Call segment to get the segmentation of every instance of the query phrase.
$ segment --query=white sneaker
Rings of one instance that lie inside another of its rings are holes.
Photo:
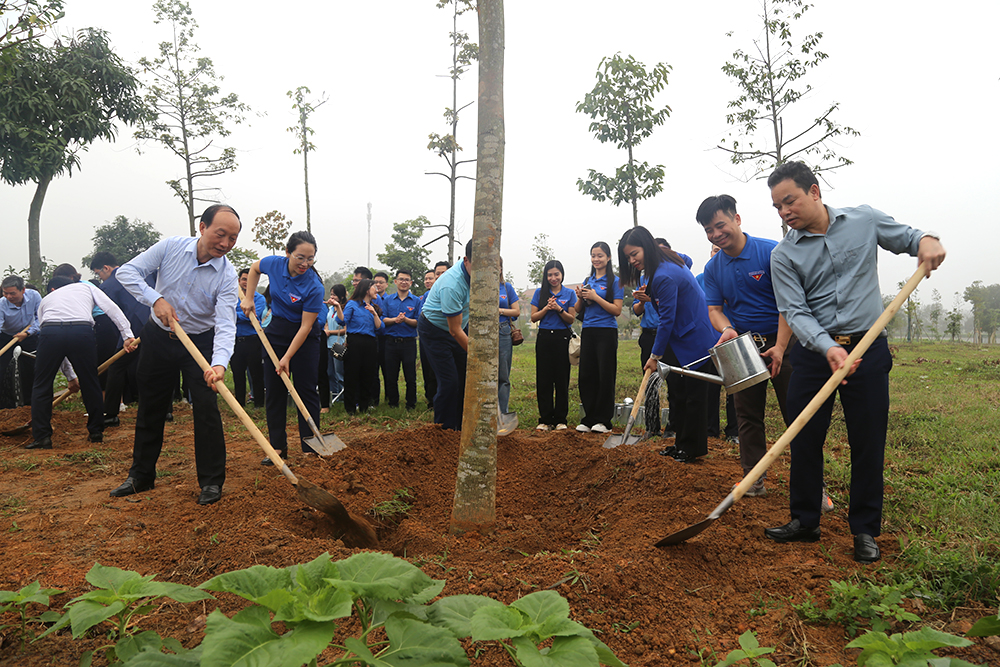
[[[550,427],[546,424],[538,424],[535,430],[542,431],[549,431]]]
[[[834,504],[832,500],[828,495],[824,488],[821,504],[821,512],[825,514],[834,510]]]
[[[120,403],[120,407],[119,412],[125,412],[126,410],[127,409],[125,404],[124,403]]]
[[[592,432],[599,433],[607,433],[611,430],[601,423],[597,423],[590,429]]]
[[[587,432],[591,432],[591,428],[583,424],[579,424],[576,428],[576,431],[585,433]]]
[[[568,426],[564,423],[560,423],[555,426],[555,430],[557,431],[562,430],[567,430]]]

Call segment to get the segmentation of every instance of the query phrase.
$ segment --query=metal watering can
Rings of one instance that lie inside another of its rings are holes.
[[[658,362],[660,376],[665,380],[669,372],[710,382],[724,386],[728,394],[732,394],[762,382],[766,382],[770,377],[770,373],[760,353],[765,341],[757,334],[748,332],[710,349],[710,354],[683,367],[677,367]],[[690,370],[689,367],[699,364],[710,358],[722,376]]]

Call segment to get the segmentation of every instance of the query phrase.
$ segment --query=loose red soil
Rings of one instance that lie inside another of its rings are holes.
[[[498,441],[497,516],[494,532],[451,536],[449,530],[459,436],[430,425],[394,431],[392,423],[324,423],[323,430],[335,430],[350,447],[326,459],[292,453],[292,471],[336,495],[353,513],[367,516],[377,528],[383,550],[412,560],[433,577],[448,580],[444,594],[484,594],[508,603],[534,590],[555,588],[570,601],[573,618],[594,630],[626,664],[638,666],[699,664],[698,650],[724,657],[745,630],[756,631],[762,646],[776,646],[775,663],[804,665],[857,664],[841,626],[802,625],[787,603],[803,601],[810,592],[824,606],[831,582],[880,565],[863,567],[852,560],[852,540],[842,504],[824,520],[820,543],[777,545],[764,537],[762,528],[787,522],[787,459],[781,459],[768,475],[768,497],[741,500],[705,532],[678,547],[654,548],[655,541],[706,517],[740,478],[737,451],[727,443],[711,440],[709,456],[693,464],[680,464],[657,453],[665,440],[603,450],[604,435],[523,430]],[[80,411],[56,411],[53,451],[24,450],[31,435],[0,438],[1,590],[16,590],[33,581],[67,591],[53,600],[54,610],[90,588],[83,578],[95,561],[194,586],[217,574],[258,564],[281,567],[310,560],[328,550],[336,560],[353,554],[335,537],[328,517],[298,502],[295,490],[274,468],[260,466],[261,452],[231,414],[226,413],[228,452],[227,478],[221,503],[198,507],[190,410],[177,405],[177,422],[169,423],[156,489],[125,499],[109,498],[108,491],[124,481],[131,460],[133,412],[122,413],[122,426],[106,430],[104,444],[88,445]],[[231,615],[244,604],[225,594],[217,601],[186,605],[167,601],[138,624],[193,647],[201,640],[205,616],[217,606]],[[67,634],[47,637],[21,653],[9,629],[0,647],[1,665],[76,665],[82,652],[100,645],[100,638],[73,641]],[[414,507],[397,523],[372,517],[371,509],[403,487],[412,489]],[[938,617],[922,609],[924,621],[954,633],[968,628],[970,621],[992,612],[984,609]],[[1000,664],[991,643],[983,642],[957,655],[976,663]],[[472,662],[478,666],[510,665],[504,653],[490,647]],[[0,411],[0,431],[27,422],[27,410]],[[892,564],[899,552],[896,538],[886,533],[880,540],[884,563]]]

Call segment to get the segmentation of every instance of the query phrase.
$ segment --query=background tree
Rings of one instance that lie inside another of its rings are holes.
[[[791,113],[792,108],[813,89],[809,84],[801,85],[800,80],[829,56],[818,48],[823,32],[816,32],[795,43],[791,34],[792,24],[813,6],[803,0],[762,0],[763,35],[753,41],[753,47],[748,53],[739,48],[732,55],[733,60],[724,64],[721,70],[735,82],[742,94],[730,103],[725,122],[734,127],[717,148],[728,153],[733,165],[745,165],[744,180],[762,177],[777,165],[794,160],[805,161],[816,174],[852,164],[851,160],[837,154],[836,138],[860,135],[854,128],[839,125],[833,117],[839,106],[837,102],[824,106],[815,118],[800,120],[808,112]],[[789,130],[785,128],[785,119],[789,119]],[[783,235],[788,227],[782,222]],[[805,105],[797,105],[796,112]]]
[[[86,256],[81,259],[81,267],[89,267],[92,257],[99,251],[112,252],[119,264],[124,264],[159,241],[161,237],[160,232],[155,229],[152,223],[143,221],[137,218],[131,221],[124,215],[115,216],[113,221],[97,227],[92,238],[93,250]]]
[[[598,201],[610,200],[616,206],[629,201],[632,205],[634,226],[638,226],[637,200],[650,198],[661,192],[664,174],[663,165],[650,166],[647,162],[636,162],[632,150],[652,133],[655,127],[663,124],[672,111],[668,105],[656,111],[651,104],[653,98],[668,82],[669,65],[659,63],[647,72],[644,65],[630,56],[623,59],[619,53],[602,59],[598,68],[596,85],[577,106],[576,111],[588,114],[594,120],[588,128],[601,143],[613,142],[618,148],[627,150],[628,160],[611,178],[590,168],[587,179],[580,179],[576,182],[580,191]]]
[[[447,162],[448,172],[427,172],[428,175],[441,175],[449,181],[450,189],[450,215],[446,233],[427,243],[427,245],[446,236],[448,240],[448,262],[454,264],[456,192],[457,180],[464,179],[474,180],[471,177],[457,174],[459,165],[476,161],[474,159],[466,160],[458,160],[457,155],[462,149],[456,138],[460,112],[474,102],[469,102],[459,109],[457,105],[457,92],[459,78],[478,57],[478,45],[469,41],[467,33],[461,32],[457,28],[458,17],[476,6],[469,0],[438,0],[437,8],[453,7],[453,29],[450,35],[453,52],[452,64],[448,75],[452,80],[452,106],[445,109],[444,117],[451,127],[451,133],[443,136],[436,133],[429,134],[428,149],[435,152]]]
[[[941,332],[940,325],[943,312],[941,293],[936,289],[932,289],[932,302],[928,318],[931,324],[931,330],[935,340],[939,341],[941,337]]]
[[[498,364],[497,293],[499,277],[505,135],[503,108],[503,65],[504,33],[503,0],[480,0],[478,5],[480,38],[477,172],[473,240],[468,362],[459,458],[450,531],[489,530],[495,521],[496,477],[496,437],[498,406],[497,386]]]
[[[296,154],[302,154],[304,167],[304,179],[306,214],[306,229],[311,232],[311,217],[308,172],[308,155],[310,151],[315,151],[316,147],[309,138],[314,132],[308,125],[308,119],[317,108],[329,100],[324,96],[320,100],[312,102],[306,101],[305,97],[312,93],[308,87],[300,86],[294,91],[288,91],[286,95],[294,101],[292,106],[299,114],[299,123],[286,129],[296,135],[300,145],[292,152]]]
[[[131,69],[112,52],[106,33],[96,29],[85,29],[65,41],[59,40],[49,48],[33,43],[21,46],[16,52],[0,89],[0,179],[12,185],[34,182],[36,187],[28,215],[28,235],[30,278],[37,283],[42,277],[40,238],[40,212],[49,185],[54,177],[80,167],[80,152],[99,139],[114,140],[116,133],[115,120],[134,125],[145,111],[137,91],[138,84]]]
[[[536,255],[536,259],[530,262],[528,267],[529,275],[529,286],[539,286],[545,280],[544,271],[545,264],[550,260],[555,258],[554,252],[548,244],[548,234],[540,233],[534,237],[532,252]]]
[[[234,247],[226,256],[227,258],[238,271],[244,268],[249,268],[252,263],[260,259],[259,255],[255,252],[249,249]]]
[[[215,203],[205,193],[218,189],[198,186],[202,179],[226,173],[236,168],[235,148],[215,146],[215,140],[229,136],[228,124],[240,124],[248,108],[234,93],[221,95],[218,84],[224,78],[216,74],[211,59],[200,55],[200,50],[193,40],[197,24],[187,3],[180,0],[159,0],[154,4],[155,24],[168,23],[172,29],[172,40],[159,43],[159,56],[151,60],[143,58],[139,61],[152,80],[145,99],[154,112],[135,134],[136,139],[157,141],[183,161],[185,174],[182,179],[168,180],[167,184],[182,201],[188,213],[190,236],[196,236],[196,202]]]
[[[996,343],[996,332],[1000,325],[1000,283],[986,286],[980,281],[976,281],[966,288],[963,295],[964,300],[972,304],[973,310],[973,325],[974,341],[980,343],[986,342],[991,343]]]
[[[284,215],[276,210],[272,210],[264,215],[256,218],[253,226],[254,230],[254,240],[266,249],[271,250],[273,254],[282,251],[285,247],[288,239],[292,221],[286,219]]]
[[[390,242],[385,245],[385,252],[376,255],[377,260],[389,268],[392,274],[401,269],[412,271],[414,287],[420,286],[422,292],[424,274],[427,270],[430,251],[420,244],[421,238],[424,228],[430,224],[426,217],[422,215],[414,219],[393,224],[393,231]]]
[[[0,0],[0,80],[4,76],[19,46],[29,43],[45,32],[53,23],[63,17],[63,0]]]
[[[946,319],[946,325],[945,332],[951,336],[951,341],[954,342],[957,338],[961,341],[962,328],[962,324],[965,314],[961,311],[959,297],[957,291],[954,296],[953,308],[947,312]]]

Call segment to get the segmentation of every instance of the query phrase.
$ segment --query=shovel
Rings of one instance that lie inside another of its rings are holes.
[[[646,386],[652,373],[652,369],[647,369],[644,375],[635,401],[624,431],[621,435],[615,434],[611,435],[606,441],[603,446],[605,448],[614,448],[624,444],[636,444],[642,439],[638,436],[631,436],[630,434],[637,416],[641,401],[645,396]]]
[[[506,436],[513,432],[519,424],[517,414],[513,412],[503,413],[500,410],[498,405],[497,412],[497,436]]]
[[[4,354],[12,347],[19,342],[17,339],[12,337],[12,339],[0,349],[0,357]],[[26,327],[18,333],[26,333],[32,324],[30,323]]]
[[[215,387],[236,414],[277,469],[295,486],[299,500],[329,516],[332,520],[336,530],[345,545],[351,548],[378,548],[379,544],[374,529],[367,521],[350,513],[338,499],[323,489],[303,478],[296,477],[290,470],[223,382],[217,380]],[[203,371],[211,370],[211,366],[193,343],[177,321],[172,322],[174,332]]]
[[[307,422],[315,437],[306,439],[305,443],[318,454],[322,456],[330,456],[336,452],[346,448],[346,444],[337,436],[333,433],[321,434],[315,422],[294,387],[288,375],[283,372],[280,375],[288,391],[291,395],[302,416]],[[261,341],[276,369],[280,366],[280,362],[260,325],[255,313],[251,312],[249,317]],[[245,297],[242,289],[238,288],[241,301]]]
[[[704,520],[661,539],[654,546],[659,547],[679,544],[701,533],[725,513],[738,500],[743,497],[754,483],[778,457],[844,379],[853,365],[867,350],[927,273],[926,264],[921,265],[898,294],[872,326],[839,368],[822,387],[785,432],[757,464],[712,512]]]
[[[127,351],[123,348],[98,367],[98,375],[102,374],[116,361],[123,356]],[[7,436],[13,436],[20,435],[29,431],[31,427],[30,423],[6,431],[0,432],[0,435]],[[73,393],[67,389],[56,396],[51,407],[55,407],[67,399]],[[140,337],[135,338],[135,345],[139,345]]]

